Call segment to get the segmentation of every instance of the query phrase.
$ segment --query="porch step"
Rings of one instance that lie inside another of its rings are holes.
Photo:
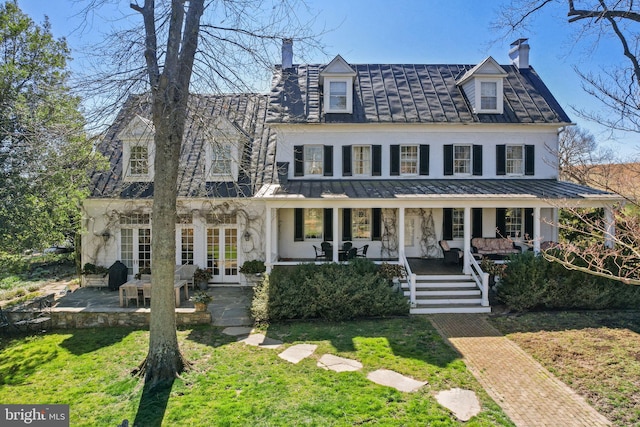
[[[416,305],[410,309],[410,314],[451,313],[486,313],[491,312],[491,307],[482,307],[482,301],[481,292],[470,275],[437,275],[429,276],[425,275],[416,277]],[[408,283],[402,283],[403,294],[408,298],[410,295]]]

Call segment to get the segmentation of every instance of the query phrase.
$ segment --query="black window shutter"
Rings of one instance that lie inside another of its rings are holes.
[[[472,217],[472,237],[482,237],[482,231],[483,221],[482,212],[483,212],[482,208],[473,208],[471,213]]]
[[[382,227],[381,208],[372,208],[372,240],[377,241],[382,240]]]
[[[453,240],[453,208],[443,208],[443,240]]]
[[[495,237],[507,237],[506,234],[506,209],[504,208],[496,208],[496,230],[497,236]]]
[[[294,176],[304,176],[304,146],[300,145],[296,145],[298,146],[294,146]]]
[[[496,175],[500,176],[501,175],[506,175],[506,145],[496,145]]]
[[[342,240],[345,241],[351,241],[352,239],[352,229],[351,214],[351,210],[350,208],[346,208],[344,209],[343,210],[343,221]]]
[[[444,175],[453,175],[453,145],[445,145],[443,146],[444,152],[444,157],[443,155],[444,161]]]
[[[323,223],[324,229],[324,241],[333,241],[333,208],[324,208],[324,219]]]
[[[382,154],[382,145],[372,145],[372,176],[381,176]]]
[[[524,235],[523,237],[530,240],[534,238],[533,234],[534,222],[534,215],[533,217],[534,212],[533,208],[524,208]]]
[[[419,175],[429,175],[430,150],[430,145],[419,145]]]
[[[324,148],[324,157],[323,161],[324,163],[323,168],[323,172],[324,176],[333,176],[333,146],[329,145],[325,145]]]
[[[343,157],[342,161],[343,169],[343,176],[352,176],[352,166],[351,153],[352,153],[350,144],[347,146],[343,146]]]
[[[400,176],[400,145],[390,145],[390,176]]]
[[[483,172],[482,145],[473,145],[473,154],[472,158],[473,166],[473,175],[478,176],[482,176]]]
[[[535,145],[525,145],[525,175],[535,175]]]
[[[301,208],[295,208],[294,217],[294,241],[304,241],[304,210]]]

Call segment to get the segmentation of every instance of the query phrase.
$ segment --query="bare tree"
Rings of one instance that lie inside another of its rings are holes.
[[[84,90],[93,94],[102,94],[102,104],[94,110],[94,121],[99,117],[112,117],[114,109],[133,93],[150,92],[151,115],[154,128],[155,158],[154,157],[152,267],[153,294],[151,310],[149,353],[136,372],[144,376],[146,386],[159,385],[171,380],[190,365],[181,352],[177,341],[173,282],[175,266],[175,234],[177,183],[180,153],[187,117],[198,112],[189,110],[189,94],[195,89],[211,93],[249,88],[265,70],[270,71],[273,63],[270,59],[274,43],[295,34],[297,40],[304,40],[304,25],[294,19],[292,2],[283,0],[267,4],[246,0],[139,0],[133,0],[129,7],[142,18],[142,26],[135,25],[135,20],[125,14],[118,24],[122,25],[97,50],[99,54],[89,79],[85,80]],[[84,12],[88,15],[94,13],[97,8],[108,4],[109,0],[90,0]],[[112,58],[105,63],[104,57]]]

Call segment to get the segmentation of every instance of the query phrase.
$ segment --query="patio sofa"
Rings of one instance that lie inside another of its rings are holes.
[[[510,254],[517,254],[522,252],[521,248],[508,238],[482,238],[473,238],[471,241],[472,252],[496,260],[507,258]]]

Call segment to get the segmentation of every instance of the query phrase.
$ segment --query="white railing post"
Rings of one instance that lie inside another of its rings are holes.
[[[416,307],[416,274],[412,273],[409,278],[410,299],[410,303],[412,307]]]
[[[483,271],[482,276],[482,290],[481,288],[482,296],[482,300],[481,305],[485,307],[489,307],[488,289],[489,291],[489,274]]]

